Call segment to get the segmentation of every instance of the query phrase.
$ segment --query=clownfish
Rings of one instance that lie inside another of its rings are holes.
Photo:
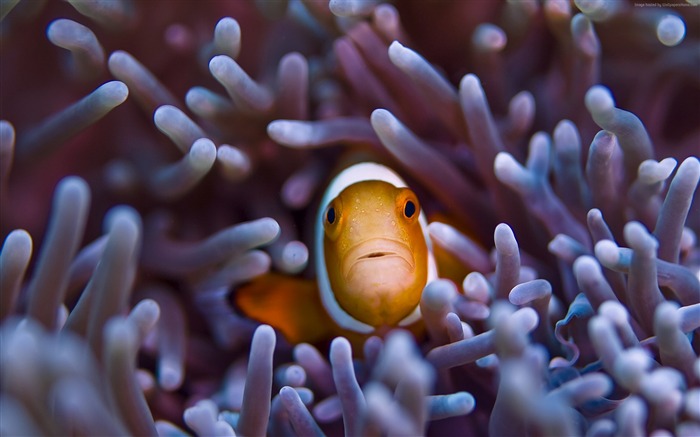
[[[360,338],[381,334],[392,327],[408,327],[420,321],[420,298],[426,285],[437,278],[437,269],[427,228],[427,221],[418,198],[397,173],[385,166],[369,162],[354,164],[340,172],[329,184],[322,198],[314,223],[314,247],[316,281],[287,277],[277,274],[269,274],[234,292],[235,305],[248,317],[275,327],[292,343],[315,342],[338,335]]]
[[[420,319],[419,301],[425,285],[437,277],[437,271],[427,230],[427,222],[416,195],[397,174],[387,167],[373,163],[359,163],[340,172],[329,185],[322,199],[315,225],[315,243],[317,283],[324,308],[337,324],[344,329],[366,334],[386,326],[406,326]]]

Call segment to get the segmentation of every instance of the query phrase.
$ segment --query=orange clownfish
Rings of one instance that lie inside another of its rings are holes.
[[[392,327],[412,325],[420,319],[419,303],[425,284],[437,278],[437,269],[427,229],[427,221],[415,194],[395,172],[382,165],[366,162],[347,167],[332,180],[324,194],[315,220],[314,253],[317,278],[315,282],[275,275],[269,275],[235,292],[236,305],[249,317],[274,326],[292,343],[318,341],[336,335],[347,335],[356,338],[379,334]]]
[[[317,281],[323,306],[336,323],[344,329],[367,334],[385,326],[405,326],[418,320],[420,316],[418,304],[425,284],[435,279],[437,272],[427,231],[427,221],[416,196],[396,173],[384,166],[373,163],[360,163],[345,169],[330,183],[322,199],[316,221],[315,244]]]

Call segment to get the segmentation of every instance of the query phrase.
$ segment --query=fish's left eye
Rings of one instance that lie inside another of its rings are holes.
[[[405,202],[404,210],[404,214],[407,218],[411,218],[416,212],[416,206],[414,202],[410,200],[409,200]]]

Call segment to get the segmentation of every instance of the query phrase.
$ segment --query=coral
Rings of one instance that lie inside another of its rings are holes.
[[[700,136],[697,120],[700,91],[700,22],[697,1],[650,2],[563,0],[476,2],[447,2],[350,0],[208,1],[47,1],[3,1],[0,10],[0,230],[4,241],[0,255],[0,435],[479,435],[700,436],[700,203],[698,199]],[[400,173],[419,196],[442,277],[425,286],[420,302],[424,332],[396,330],[361,341],[340,336],[318,344],[291,344],[270,326],[258,324],[234,305],[236,293],[248,282],[271,272],[284,278],[315,279],[310,258],[318,200],[333,172],[359,159],[380,161]]]

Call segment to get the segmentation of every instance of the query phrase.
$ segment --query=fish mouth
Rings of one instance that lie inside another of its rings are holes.
[[[374,238],[357,244],[349,250],[342,263],[344,276],[349,277],[356,270],[366,270],[369,263],[376,264],[377,269],[382,265],[398,267],[407,272],[414,271],[415,265],[413,254],[408,245],[398,240],[387,238]],[[369,268],[368,272],[376,269],[374,268]]]
[[[385,256],[395,255],[395,253],[393,252],[379,251],[377,252],[372,252],[368,254],[360,256],[358,260],[374,258],[379,258]]]

